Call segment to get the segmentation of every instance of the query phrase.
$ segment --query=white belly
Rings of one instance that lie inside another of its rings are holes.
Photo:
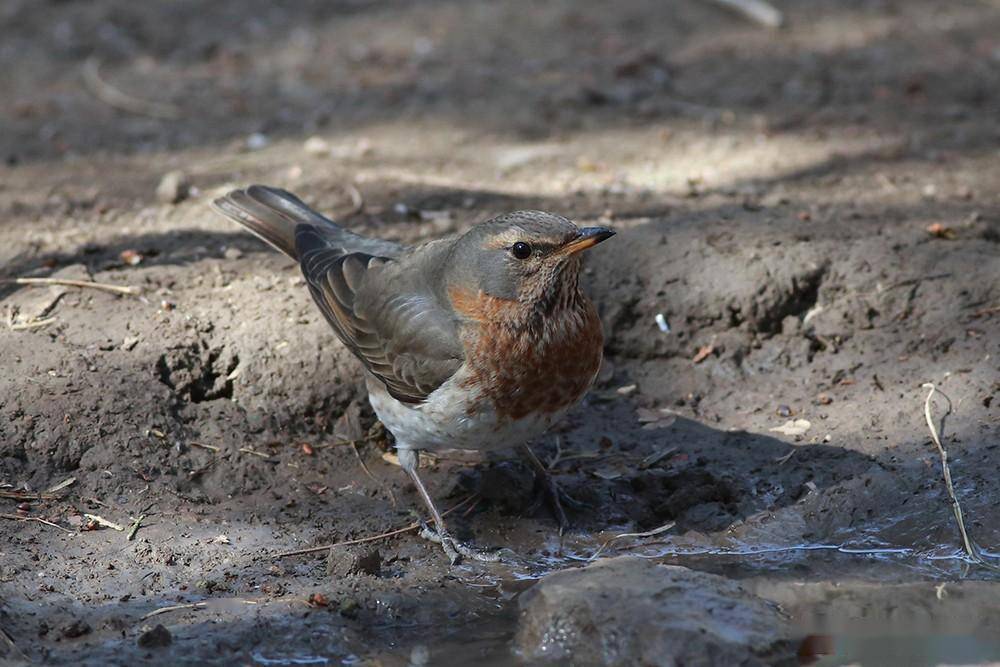
[[[544,432],[564,414],[565,410],[548,414],[531,416],[514,422],[499,419],[489,401],[477,396],[469,397],[469,389],[460,385],[467,375],[463,369],[431,394],[423,404],[413,405],[398,401],[387,392],[381,381],[369,375],[367,381],[370,402],[375,413],[396,439],[397,447],[424,450],[460,449],[491,450],[517,446]],[[476,410],[469,410],[470,405],[476,405]]]

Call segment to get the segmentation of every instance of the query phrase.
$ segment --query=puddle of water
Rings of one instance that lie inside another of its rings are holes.
[[[255,663],[264,667],[291,667],[311,665],[326,665],[331,664],[331,659],[327,657],[321,656],[297,655],[280,657],[272,655],[272,657],[265,656],[263,651],[254,651],[251,656]],[[349,658],[340,663],[346,665]]]
[[[1000,642],[973,637],[940,635],[924,635],[919,636],[861,637],[842,637],[832,639],[830,649],[833,653],[820,658],[812,664],[816,667],[830,667],[844,665],[877,665],[887,667],[935,667],[941,665],[980,665],[996,662],[1000,655]]]

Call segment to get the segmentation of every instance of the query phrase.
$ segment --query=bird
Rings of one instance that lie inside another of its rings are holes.
[[[356,234],[309,207],[291,192],[267,186],[255,185],[233,191],[211,202],[214,209],[299,263],[309,293],[335,334],[363,365],[370,404],[376,416],[393,436],[399,462],[432,516],[434,527],[424,523],[420,535],[440,544],[453,565],[465,558],[484,561],[501,560],[500,554],[454,539],[418,472],[420,452],[454,449],[487,451],[520,447],[543,480],[563,530],[567,522],[557,487],[527,443],[554,425],[593,385],[603,360],[603,331],[597,308],[580,290],[581,253],[615,234],[607,227],[580,227],[560,215],[532,210],[510,212],[473,225],[463,233],[413,246]]]

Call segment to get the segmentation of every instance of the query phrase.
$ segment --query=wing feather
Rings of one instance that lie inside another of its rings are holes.
[[[463,353],[451,318],[434,297],[421,293],[419,284],[410,284],[408,292],[382,296],[375,290],[365,291],[367,301],[359,303],[358,294],[389,265],[394,264],[393,259],[356,252],[346,252],[309,225],[300,225],[296,232],[296,247],[302,270],[314,299],[324,316],[342,341],[361,360],[365,367],[385,384],[390,394],[398,400],[409,403],[420,403],[456,372],[463,362]]]

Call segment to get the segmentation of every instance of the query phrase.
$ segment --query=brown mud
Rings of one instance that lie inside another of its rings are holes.
[[[1000,125],[1000,11],[994,2],[783,2],[788,26],[772,33],[704,2],[309,2],[289,8],[262,1],[145,3],[8,0],[0,10],[0,276],[84,279],[138,288],[142,299],[87,289],[0,284],[0,545],[0,626],[16,646],[0,643],[0,660],[63,664],[432,664],[511,663],[519,596],[545,573],[580,566],[611,536],[676,523],[671,532],[613,542],[603,554],[634,553],[738,579],[746,589],[781,604],[800,634],[832,634],[850,659],[941,634],[941,660],[997,660],[995,570],[966,563],[922,410],[929,381],[953,400],[944,438],[969,530],[992,563],[1000,547]],[[431,461],[426,479],[444,506],[471,500],[451,516],[459,535],[514,552],[505,564],[448,566],[440,550],[410,532],[375,542],[379,568],[320,554],[279,558],[281,552],[380,534],[412,523],[419,498],[389,459],[366,402],[358,368],[315,311],[294,265],[207,209],[213,194],[255,181],[285,187],[357,231],[414,242],[449,234],[505,210],[538,207],[620,231],[590,256],[585,280],[606,324],[606,364],[592,393],[537,450],[572,496],[587,504],[560,546],[554,521],[535,497],[527,464],[457,455]],[[156,190],[164,174],[180,169],[192,187],[182,200]],[[109,89],[141,100],[139,114],[111,108]],[[6,496],[43,492],[72,477],[74,482],[39,501]],[[99,515],[126,528],[90,530],[86,514]],[[796,419],[809,423],[799,436],[772,430]]]

